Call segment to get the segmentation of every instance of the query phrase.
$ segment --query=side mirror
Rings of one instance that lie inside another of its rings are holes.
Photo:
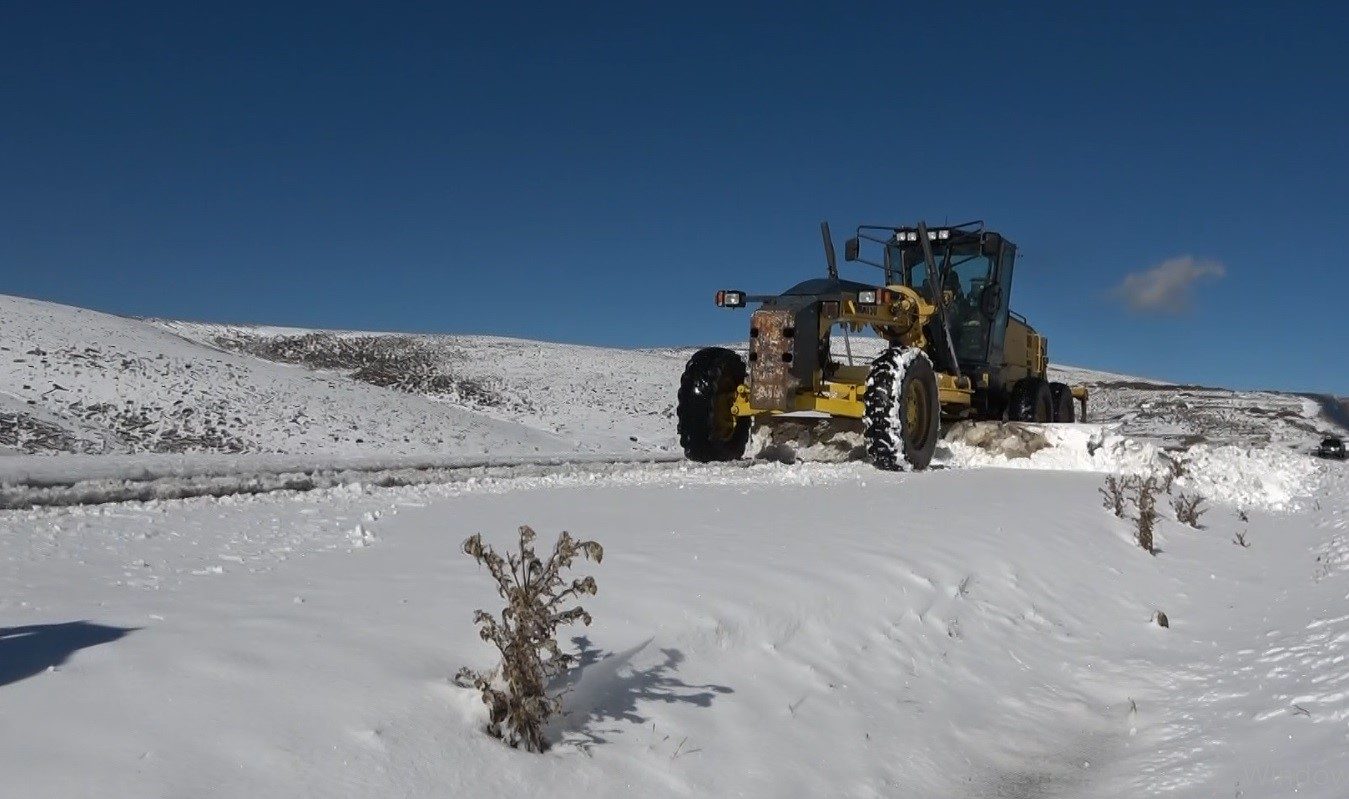
[[[857,237],[853,237],[846,240],[845,245],[845,261],[850,262],[858,260],[860,252],[860,242]]]
[[[986,286],[980,294],[979,304],[980,312],[986,317],[990,319],[994,318],[997,314],[1001,306],[1002,300],[1002,294],[1000,285],[993,283]]]

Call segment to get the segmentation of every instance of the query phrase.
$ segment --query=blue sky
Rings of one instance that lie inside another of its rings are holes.
[[[1349,11],[1342,5],[1156,3],[1096,4],[616,4],[254,4],[0,2],[0,291],[138,315],[352,328],[503,334],[612,345],[692,344],[741,338],[748,316],[712,307],[715,288],[775,291],[822,270],[817,221],[828,218],[839,236],[854,224],[983,219],[1022,248],[1012,304],[1050,337],[1053,360],[1181,381],[1349,393],[1347,293],[1349,191]],[[1184,308],[1134,309],[1117,290],[1128,276],[1174,260],[1219,266],[1200,275]]]

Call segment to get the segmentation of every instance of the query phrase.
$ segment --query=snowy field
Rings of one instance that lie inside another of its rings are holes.
[[[137,321],[26,300],[0,297],[0,445],[15,453],[1,459],[0,586],[0,780],[0,796],[83,797],[632,797],[1246,797],[1349,796],[1349,466],[1308,458],[1306,446],[1337,426],[1314,397],[1173,386],[1082,369],[1063,373],[1093,387],[1093,423],[1052,430],[1034,455],[1012,459],[956,439],[941,446],[934,471],[891,475],[858,463],[691,465],[675,460],[671,392],[688,350],[626,351],[475,337],[391,337]],[[494,652],[475,635],[472,611],[499,607],[488,576],[458,549],[475,532],[502,548],[528,523],[548,542],[562,529],[604,544],[602,565],[577,564],[599,582],[591,626],[564,630],[563,643],[581,655],[546,755],[525,754],[485,736],[480,698],[450,679],[461,666],[492,667]],[[1135,543],[1132,522],[1105,511],[1098,491],[1107,475],[1180,472],[1173,489],[1207,498],[1202,530],[1179,524],[1165,496],[1152,556]],[[28,506],[57,496],[100,504]],[[225,496],[179,497],[204,484]]]
[[[1282,796],[1343,797],[1349,780],[1349,546],[1344,467],[1308,472],[1305,497],[1289,510],[1216,505],[1196,531],[1164,517],[1152,557],[1132,542],[1130,525],[1101,509],[1097,473],[953,468],[914,475],[881,474],[861,464],[630,469],[384,489],[357,487],[234,498],[5,512],[0,518],[0,709],[13,722],[0,729],[0,795],[15,796],[1000,796]],[[459,666],[490,667],[493,652],[474,635],[470,613],[495,601],[487,576],[457,549],[472,532],[504,546],[522,522],[550,537],[564,528],[605,545],[598,596],[585,603],[596,623],[571,631],[584,658],[552,751],[539,757],[508,749],[479,732],[485,715],[476,695],[449,680]],[[1167,630],[1151,621],[1158,609],[1170,617]]]

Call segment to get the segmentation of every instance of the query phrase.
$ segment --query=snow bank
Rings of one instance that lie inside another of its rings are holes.
[[[1313,458],[1284,449],[1197,445],[1180,452],[1169,452],[1153,444],[1119,435],[1115,426],[1090,424],[1018,426],[980,424],[952,430],[953,438],[942,442],[935,462],[948,468],[995,468],[1093,472],[1129,475],[1165,474],[1177,467],[1183,476],[1177,478],[1176,487],[1199,493],[1213,502],[1278,510],[1296,508],[1298,500],[1314,493],[1324,472]],[[1049,445],[1039,446],[1017,431],[1031,430]]]
[[[1026,447],[1020,436],[975,438],[967,434],[955,440],[944,440],[939,448],[937,462],[950,468],[971,468],[986,467],[1077,471],[1129,474],[1150,474],[1166,467],[1168,458],[1158,446],[1117,435],[1112,427],[1095,424],[1058,424],[1054,425],[1033,426],[1048,445],[1037,449]],[[1017,444],[1016,452],[1034,449],[1027,457],[1018,457],[1001,446],[1009,439]],[[1030,429],[1031,425],[1019,425],[1020,429]],[[969,441],[987,442],[983,446]],[[973,429],[986,428],[976,424]]]
[[[860,420],[835,419],[803,415],[786,417],[771,425],[755,424],[748,451],[757,459],[790,464],[799,461],[807,462],[836,463],[864,460],[865,448]]]
[[[1175,480],[1178,487],[1197,492],[1214,500],[1241,506],[1261,506],[1273,509],[1291,509],[1297,507],[1299,500],[1312,494],[1324,475],[1322,466],[1309,456],[1285,450],[1198,445],[1177,456],[1176,460],[1183,466],[1183,475]]]

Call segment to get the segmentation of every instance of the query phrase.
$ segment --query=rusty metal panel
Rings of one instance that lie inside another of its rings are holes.
[[[792,410],[792,403],[800,381],[792,374],[792,361],[795,350],[795,311],[788,309],[765,308],[757,311],[751,317],[749,380],[750,402],[755,409],[785,411]]]

